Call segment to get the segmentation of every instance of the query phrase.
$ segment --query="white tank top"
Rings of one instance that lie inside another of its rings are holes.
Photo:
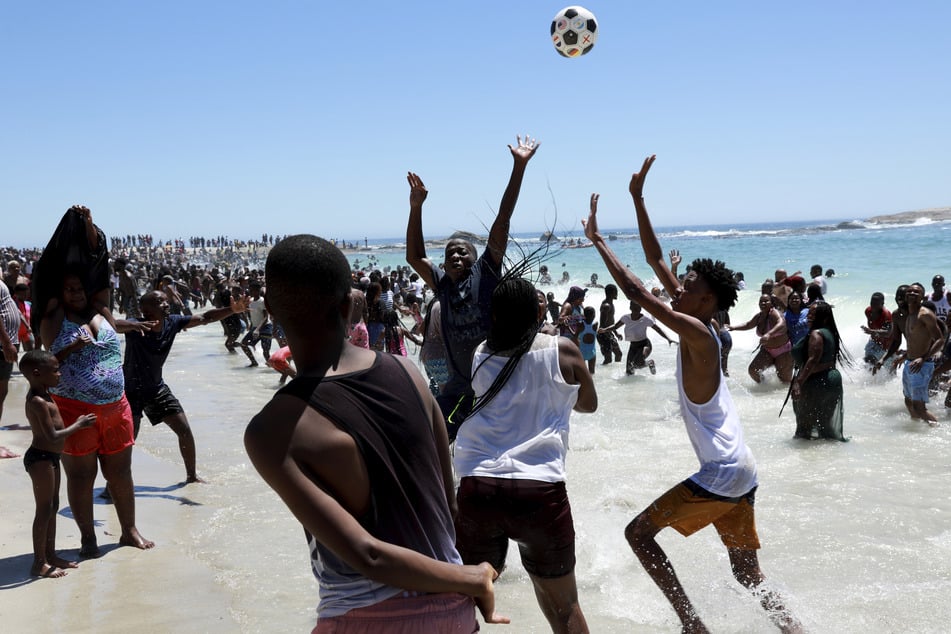
[[[455,443],[454,466],[459,477],[474,476],[558,482],[565,480],[565,458],[568,447],[569,416],[577,398],[579,386],[565,383],[559,364],[558,337],[538,333],[531,348],[519,361],[509,379],[491,402],[462,424]],[[476,370],[471,384],[476,395],[480,396],[486,392],[508,358],[489,355],[484,343],[475,350],[472,367]]]
[[[755,459],[744,441],[743,432],[735,405],[721,373],[717,391],[707,403],[697,405],[687,397],[683,389],[681,352],[678,351],[676,369],[680,406],[688,435],[701,465],[700,470],[691,476],[691,480],[711,493],[726,497],[740,497],[758,485]]]

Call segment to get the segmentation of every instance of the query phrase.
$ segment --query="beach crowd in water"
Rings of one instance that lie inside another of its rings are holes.
[[[68,501],[81,535],[80,557],[100,557],[92,506],[92,483],[101,469],[122,528],[120,544],[147,550],[155,546],[136,526],[131,452],[143,418],[178,435],[186,483],[200,483],[197,449],[183,407],[162,379],[162,369],[179,331],[220,323],[223,354],[245,354],[250,366],[265,364],[281,375],[279,392],[249,423],[244,440],[252,464],[303,525],[320,591],[316,631],[357,632],[372,620],[378,632],[475,632],[477,611],[487,624],[509,621],[495,612],[493,581],[502,573],[510,541],[515,542],[544,616],[554,632],[587,632],[574,575],[576,538],[564,479],[570,417],[597,410],[596,367],[621,362],[627,374],[656,372],[652,336],[678,348],[676,374],[681,416],[701,466],[618,529],[682,623],[685,632],[707,631],[655,536],[666,527],[688,536],[711,523],[720,535],[737,582],[754,592],[777,629],[801,632],[801,624],[760,570],[754,508],[759,475],[726,383],[732,339],[752,330],[760,343],[746,371],[757,384],[771,371],[787,386],[798,439],[845,440],[841,365],[864,363],[870,372],[902,370],[902,395],[910,417],[938,426],[930,400],[948,385],[950,294],[937,274],[927,288],[913,279],[898,287],[890,310],[884,293],[874,292],[866,310],[868,342],[861,356],[844,349],[828,294],[835,272],[815,264],[807,274],[779,269],[760,286],[757,313],[731,317],[730,310],[747,281],[722,262],[698,257],[688,264],[677,250],[662,252],[644,203],[643,188],[655,157],[649,157],[629,183],[643,252],[660,285],[649,288],[619,260],[597,228],[598,194],[592,195],[584,233],[613,279],[569,285],[563,299],[537,289],[552,286],[543,249],[506,260],[510,224],[525,171],[540,143],[520,136],[510,147],[512,172],[482,251],[468,238],[448,239],[441,264],[427,258],[422,211],[428,192],[420,176],[410,171],[406,266],[377,267],[374,258],[350,264],[340,249],[361,248],[359,242],[329,241],[311,235],[271,236],[244,242],[223,236],[154,241],[150,235],[105,236],[82,205],[69,208],[45,249],[2,249],[0,415],[10,379],[29,381],[26,412],[34,442],[23,458],[36,498],[32,576],[61,577],[79,564],[59,557],[54,546],[62,468]],[[598,306],[584,304],[591,287],[605,295]],[[409,357],[407,341],[415,343],[424,374]],[[2,457],[18,457],[0,446]]]

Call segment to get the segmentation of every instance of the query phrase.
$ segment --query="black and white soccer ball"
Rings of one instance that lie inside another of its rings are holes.
[[[551,24],[551,33],[552,41],[556,51],[564,57],[577,57],[587,54],[593,47],[597,39],[597,22],[595,17],[589,10],[579,6],[568,6],[557,13]]]

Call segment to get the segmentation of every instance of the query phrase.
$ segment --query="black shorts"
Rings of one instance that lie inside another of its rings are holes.
[[[0,381],[9,380],[12,375],[14,363],[10,362],[11,363],[6,362],[2,355],[0,355]],[[13,345],[19,353],[20,348],[20,344],[18,343]],[[1,324],[0,327],[4,327]]]
[[[52,463],[54,469],[60,469],[60,464],[61,454],[60,453],[43,450],[31,446],[26,452],[23,457],[24,468],[28,472],[33,465],[42,461],[48,461]]]
[[[167,385],[163,385],[151,399],[142,399],[131,391],[126,394],[131,407],[133,419],[140,420],[144,412],[153,426],[162,422],[167,417],[184,412],[180,403],[170,390]]]
[[[518,544],[523,565],[530,574],[542,578],[557,578],[573,572],[575,565],[575,534],[570,506],[564,482],[552,483],[528,480],[476,477],[462,477],[457,497],[459,512],[455,523],[458,550],[465,564],[477,564],[486,560],[499,572],[504,567],[509,538]]]

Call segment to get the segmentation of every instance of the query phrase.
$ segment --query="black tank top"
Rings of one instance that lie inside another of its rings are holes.
[[[299,376],[278,393],[300,398],[353,437],[367,466],[371,488],[369,509],[359,520],[369,533],[382,540],[405,547],[439,560],[455,563],[461,562],[455,547],[455,535],[446,497],[431,424],[424,405],[415,384],[403,366],[391,355],[378,352],[372,366],[366,370],[320,379]],[[316,547],[324,566],[349,568],[318,543]],[[308,535],[309,543],[316,542]]]

